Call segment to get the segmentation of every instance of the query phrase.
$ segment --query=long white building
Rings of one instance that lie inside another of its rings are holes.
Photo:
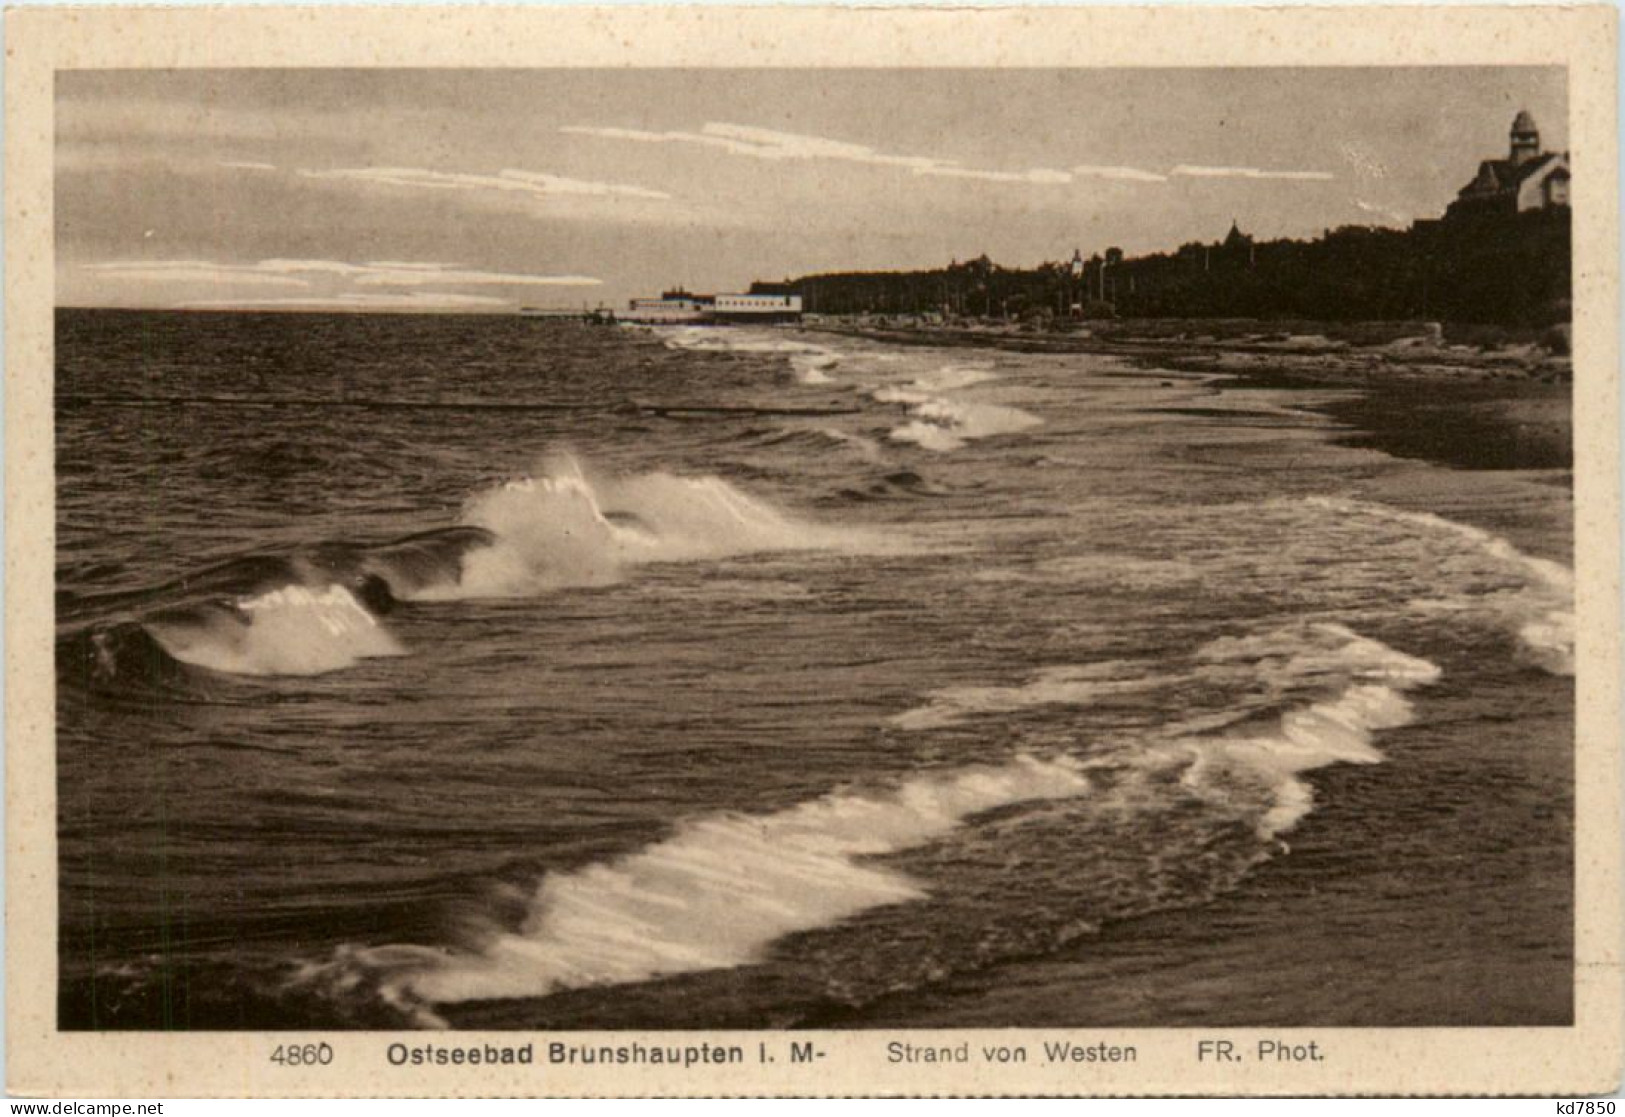
[[[694,295],[680,289],[664,292],[660,298],[633,298],[623,320],[651,324],[694,323],[728,323],[763,324],[799,321],[802,315],[802,298],[796,294],[738,294]]]
[[[705,320],[701,296],[693,296],[681,291],[670,291],[657,298],[633,298],[624,319],[630,321],[651,324],[695,323]]]

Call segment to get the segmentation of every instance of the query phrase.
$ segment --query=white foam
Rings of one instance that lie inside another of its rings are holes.
[[[914,386],[928,392],[939,392],[955,390],[998,379],[990,364],[950,365],[922,374],[914,380]]]
[[[813,354],[831,358],[836,356],[832,351],[820,346],[769,332],[729,326],[691,326],[675,328],[661,328],[656,330],[668,348],[713,352]]]
[[[1273,803],[1256,822],[1257,835],[1268,840],[1294,827],[1314,807],[1313,789],[1300,778],[1305,772],[1337,763],[1374,764],[1384,759],[1372,740],[1377,731],[1404,726],[1414,718],[1406,691],[1438,681],[1442,670],[1427,660],[1405,654],[1335,623],[1311,623],[1244,637],[1216,639],[1198,651],[1197,659],[1220,665],[1248,667],[1273,695],[1320,681],[1342,686],[1337,695],[1285,713],[1272,734],[1198,738],[1190,745],[1201,752],[1204,772],[1243,770],[1267,783]]]
[[[919,405],[927,402],[932,398],[924,393],[910,388],[893,385],[876,389],[871,393],[871,397],[881,403],[900,403],[912,405]]]
[[[1012,686],[959,686],[932,691],[926,704],[894,716],[890,722],[900,730],[915,731],[948,727],[982,715],[1014,712],[1045,705],[1086,705],[1106,696],[1142,692],[1164,685],[1161,679],[1143,674],[1146,665],[1111,662],[1097,664],[1060,666],[1040,670],[1026,682]],[[1126,674],[1138,670],[1141,675]]]
[[[1245,636],[1215,638],[1197,651],[1196,659],[1209,663],[1242,666],[1278,694],[1290,687],[1321,680],[1356,679],[1382,681],[1403,689],[1434,682],[1441,676],[1440,668],[1427,660],[1407,655],[1379,642],[1359,635],[1345,626],[1330,622],[1309,622]]]
[[[916,443],[926,449],[941,452],[956,450],[973,440],[1020,432],[1042,424],[1042,420],[1032,414],[1013,407],[983,402],[930,398],[913,404],[910,409],[915,419],[889,432],[893,441]]]
[[[944,426],[917,421],[909,423],[890,432],[889,437],[895,441],[915,444],[924,449],[939,453],[950,452],[961,448],[966,445],[966,441]]]
[[[406,654],[398,641],[340,585],[317,590],[294,585],[236,602],[237,615],[224,608],[201,612],[195,621],[163,620],[148,622],[147,629],[165,650],[180,662],[232,674],[258,676],[312,676],[352,666],[362,659]]]
[[[805,385],[821,385],[835,382],[833,377],[829,374],[839,363],[839,356],[825,350],[809,353],[797,353],[790,358],[790,363],[798,381]]]
[[[1246,717],[1249,709],[1288,702],[1309,688],[1334,691],[1333,696],[1294,707],[1282,715],[1274,731],[1263,735],[1178,736],[1151,756],[1194,755],[1197,764],[1184,778],[1188,786],[1202,786],[1202,777],[1241,773],[1265,787],[1272,803],[1255,824],[1260,837],[1271,838],[1295,825],[1313,807],[1313,790],[1299,778],[1306,771],[1336,763],[1373,764],[1383,759],[1372,743],[1375,732],[1408,724],[1413,713],[1404,692],[1438,681],[1441,669],[1427,660],[1405,654],[1335,623],[1304,623],[1244,636],[1215,639],[1196,651],[1192,668],[1156,671],[1151,664],[1120,661],[1044,669],[1017,687],[952,687],[932,693],[929,703],[893,717],[893,726],[910,732],[952,726],[976,717],[1055,705],[1088,706],[1105,697],[1173,688],[1194,681],[1261,692],[1258,697],[1241,699],[1235,709],[1178,724],[1179,731],[1192,734],[1202,723],[1216,728]]]
[[[384,997],[431,1025],[444,1024],[429,1006],[489,999],[538,997],[564,990],[761,962],[774,942],[793,933],[831,926],[874,908],[926,898],[926,885],[873,859],[943,839],[978,814],[1015,805],[1088,796],[1102,779],[1127,779],[1154,798],[1139,805],[1160,810],[1174,793],[1210,800],[1222,818],[1241,812],[1265,843],[1296,825],[1315,803],[1303,773],[1334,763],[1378,763],[1373,733],[1407,723],[1412,713],[1402,691],[1437,679],[1438,668],[1334,625],[1299,625],[1269,633],[1214,642],[1199,650],[1197,661],[1326,686],[1334,695],[1291,707],[1270,732],[1189,737],[1150,743],[1089,742],[1089,757],[1019,755],[1005,762],[923,773],[887,789],[843,789],[770,814],[717,813],[680,823],[669,837],[620,858],[545,877],[527,899],[527,915],[518,930],[495,931],[473,949],[448,950],[408,946],[348,949],[316,975],[354,982],[357,968],[379,973]],[[1101,809],[1139,809],[1116,794]]]
[[[835,382],[830,374],[842,361],[844,355],[835,350],[769,330],[736,327],[690,326],[659,331],[667,348],[707,352],[781,354],[787,356],[797,381],[805,385],[822,385]]]
[[[921,845],[950,831],[971,815],[1009,804],[1083,794],[1090,786],[1075,762],[1021,757],[1009,763],[915,778],[890,791],[836,793],[769,815],[718,814],[683,824],[672,837],[619,860],[545,878],[532,901],[530,914],[520,932],[497,935],[477,953],[452,955],[401,980],[413,996],[437,1003],[547,994],[565,988],[636,981],[662,975],[741,965],[760,958],[768,945],[788,933],[831,925],[873,907],[921,899],[926,892],[908,876],[864,859]]]
[[[1525,623],[1517,629],[1517,634],[1524,647],[1529,662],[1554,675],[1572,676],[1575,672],[1575,616],[1573,612],[1561,609],[1552,609],[1535,619]]]
[[[491,530],[496,542],[467,556],[459,583],[426,591],[425,597],[445,598],[523,596],[556,588],[612,583],[621,579],[629,568],[648,563],[685,562],[764,552],[799,550],[860,550],[874,542],[862,533],[800,522],[714,476],[682,477],[666,473],[591,478],[577,460],[562,456],[538,476],[515,480],[477,495],[465,510],[464,521]]]
[[[962,396],[948,396],[931,394],[960,389],[997,378],[987,366],[949,366],[920,375],[909,385],[889,385],[873,390],[870,397],[881,403],[906,405],[912,417],[910,421],[892,430],[888,436],[894,441],[912,443],[935,452],[952,452],[975,440],[1020,432],[1043,424],[1041,418],[1018,408]]]
[[[1498,606],[1506,612],[1506,624],[1519,639],[1530,662],[1553,674],[1570,675],[1574,674],[1574,572],[1560,563],[1526,554],[1505,539],[1490,532],[1429,513],[1406,511],[1347,499],[1311,497],[1307,503],[1346,517],[1368,517],[1413,526],[1435,537],[1453,538],[1525,583],[1522,591],[1512,595],[1466,595],[1443,601],[1444,607],[1469,611]]]

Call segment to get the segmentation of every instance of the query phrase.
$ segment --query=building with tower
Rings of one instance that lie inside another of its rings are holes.
[[[1537,125],[1528,111],[1520,111],[1513,121],[1509,135],[1509,153],[1507,158],[1482,161],[1475,178],[1460,190],[1445,214],[1447,220],[1490,215],[1502,215],[1566,207],[1569,203],[1569,153],[1543,152]]]

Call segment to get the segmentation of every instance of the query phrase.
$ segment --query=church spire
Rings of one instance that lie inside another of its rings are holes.
[[[1541,146],[1538,128],[1531,114],[1526,110],[1520,110],[1515,118],[1510,129],[1510,160],[1514,166],[1519,166],[1540,154]]]

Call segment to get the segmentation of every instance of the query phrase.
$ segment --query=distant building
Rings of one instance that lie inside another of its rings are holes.
[[[664,292],[660,298],[635,298],[630,300],[627,312],[621,317],[626,321],[653,324],[743,322],[748,323],[770,323],[799,321],[802,315],[802,297],[796,293],[697,295],[678,289]]]
[[[664,291],[660,298],[634,298],[629,301],[628,313],[622,316],[625,320],[650,324],[660,324],[691,323],[703,320],[710,301],[709,296],[695,296],[682,289]]]
[[[1503,215],[1568,206],[1570,173],[1568,152],[1542,152],[1538,129],[1532,115],[1520,110],[1510,128],[1509,158],[1483,161],[1476,177],[1459,191],[1457,199],[1447,208],[1446,219],[1489,215]]]
[[[709,317],[718,322],[750,322],[761,323],[798,321],[802,314],[802,300],[799,295],[721,294],[715,296]]]

